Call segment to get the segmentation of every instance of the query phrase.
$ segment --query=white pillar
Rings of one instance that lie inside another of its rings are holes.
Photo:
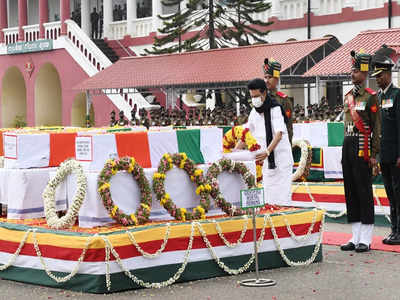
[[[308,117],[308,111],[307,107],[309,103],[308,102],[308,93],[307,84],[304,84],[304,108],[305,116]]]
[[[90,37],[91,37],[91,33],[90,14],[90,1],[81,1],[81,27],[84,32]]]
[[[114,22],[113,21],[113,11],[112,0],[104,0],[103,3],[103,33],[104,37],[111,39],[113,39],[112,34],[110,28],[110,23]]]
[[[133,20],[137,19],[137,1],[135,0],[127,0],[127,34],[130,36],[135,35],[133,24]]]
[[[356,0],[345,0],[343,5],[344,9],[346,7],[353,7],[353,8],[357,5]]]
[[[318,0],[311,0],[311,11],[314,15],[318,15],[320,11],[321,6],[320,3],[322,1]],[[306,8],[306,14],[307,12],[307,6]]]
[[[161,0],[152,0],[152,9],[153,27],[153,32],[158,32],[158,28],[161,27],[161,23],[159,18],[157,16],[162,14],[162,9]]]
[[[280,6],[280,0],[272,0],[271,13],[271,17],[275,17],[279,19],[280,15],[281,17]]]

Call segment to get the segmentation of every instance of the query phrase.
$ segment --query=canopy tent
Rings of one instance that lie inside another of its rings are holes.
[[[384,44],[389,46],[393,46],[397,52],[400,48],[400,28],[395,29],[379,30],[372,30],[364,31],[319,62],[304,74],[305,77],[320,77],[320,79],[333,79],[345,81],[349,80],[349,76],[351,69],[351,65],[350,52],[353,50],[357,51],[363,50],[367,53],[371,53],[372,54]]]
[[[265,57],[273,58],[282,64],[281,79],[283,83],[305,82],[305,80],[301,75],[331,52],[335,51],[340,45],[337,39],[333,37],[301,41],[292,41],[283,43],[258,45],[234,48],[226,48],[166,55],[123,58],[111,66],[78,85],[75,89],[86,90],[92,93],[121,93],[121,89],[129,90],[134,89],[152,89],[156,88],[169,89],[186,89],[190,88],[201,89],[214,89],[244,87],[249,80],[256,77],[262,77],[262,65]]]

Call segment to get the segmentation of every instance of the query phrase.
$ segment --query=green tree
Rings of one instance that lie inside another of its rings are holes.
[[[263,38],[268,35],[269,31],[264,29],[272,23],[254,19],[251,14],[258,13],[262,13],[271,8],[271,3],[261,0],[224,0],[226,7],[228,8],[222,17],[225,23],[220,25],[218,29],[222,34],[224,41],[232,45],[244,46],[256,43],[264,43],[268,42]]]
[[[265,2],[265,0],[189,0],[186,7],[182,7],[182,0],[163,0],[162,3],[167,6],[178,5],[177,12],[166,17],[158,16],[163,22],[164,27],[158,30],[163,35],[160,37],[155,37],[152,50],[146,50],[146,54],[160,54],[199,50],[220,48],[224,47],[249,45],[254,42],[259,43],[267,42],[263,39],[269,32],[266,28],[271,23],[253,19],[252,13],[262,13],[270,8],[270,4]],[[188,34],[184,40],[183,39],[184,34]]]

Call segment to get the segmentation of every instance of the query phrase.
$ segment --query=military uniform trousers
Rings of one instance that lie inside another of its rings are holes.
[[[392,227],[393,232],[400,232],[400,168],[397,168],[396,163],[381,163],[381,168],[382,176],[385,188],[390,204],[390,215]]]
[[[374,206],[372,186],[372,170],[369,166],[368,162],[365,161],[363,157],[358,157],[359,140],[358,136],[345,136],[342,149],[342,164],[344,183],[348,223],[360,222],[363,224],[374,224]]]

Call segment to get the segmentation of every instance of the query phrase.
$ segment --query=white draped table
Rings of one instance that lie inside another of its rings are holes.
[[[42,198],[42,194],[49,180],[51,171],[55,173],[56,168],[22,169],[8,169],[0,168],[0,203],[7,205],[7,218],[12,219],[23,219],[44,217],[44,206]],[[57,190],[56,195],[56,208],[58,211],[67,209],[66,184],[61,184]]]

